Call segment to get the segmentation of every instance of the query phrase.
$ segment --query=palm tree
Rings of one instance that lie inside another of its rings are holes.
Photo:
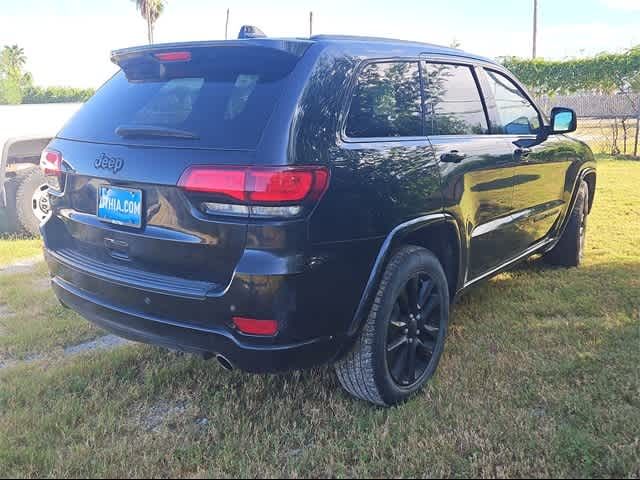
[[[135,1],[138,10],[147,23],[149,45],[150,44],[154,43],[154,26],[157,20],[163,11],[166,1],[164,0],[131,0]]]
[[[24,53],[24,49],[19,47],[18,45],[13,45],[11,46],[5,46],[2,52],[1,57],[2,63],[8,74],[16,76],[20,75],[24,66],[26,63],[26,57]]]

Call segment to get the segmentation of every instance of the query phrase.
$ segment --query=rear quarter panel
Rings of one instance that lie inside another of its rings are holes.
[[[431,146],[426,137],[410,140],[363,142],[350,141],[341,134],[342,126],[358,70],[365,56],[351,55],[334,46],[329,46],[318,56],[298,103],[292,129],[289,153],[291,163],[320,164],[330,166],[331,175],[329,188],[309,221],[310,254],[315,274],[313,278],[321,281],[314,286],[308,285],[306,296],[338,331],[345,331],[352,321],[385,238],[399,223],[442,210],[439,170]]]

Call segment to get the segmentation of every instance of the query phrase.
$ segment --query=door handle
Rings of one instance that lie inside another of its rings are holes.
[[[440,158],[441,161],[447,163],[459,163],[464,160],[467,156],[466,154],[462,153],[457,150],[453,150],[449,152],[442,154]]]
[[[517,148],[514,153],[516,160],[527,161],[529,156],[532,152],[533,151],[529,148]]]

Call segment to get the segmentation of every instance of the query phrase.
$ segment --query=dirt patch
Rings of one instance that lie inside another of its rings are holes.
[[[84,353],[94,351],[114,349],[132,343],[114,335],[106,335],[95,340],[68,347],[64,349],[63,354],[66,357],[72,357]],[[0,358],[0,369],[1,369],[38,362],[48,358],[55,359],[56,355],[45,356],[38,354],[31,354],[20,360],[12,358]],[[0,322],[0,335],[2,335],[2,325]]]
[[[0,267],[0,275],[28,272],[32,270],[37,265],[43,261],[42,255],[38,255],[38,256],[25,259]]]
[[[0,304],[0,319],[8,317],[14,315],[14,311],[13,313],[6,304]],[[1,323],[0,326],[1,328]]]
[[[48,276],[44,278],[40,278],[33,282],[33,289],[36,291],[40,292],[49,291],[51,288],[51,280]]]
[[[147,432],[156,433],[170,431],[174,430],[183,432],[188,431],[195,433],[202,433],[206,431],[211,431],[215,432],[215,428],[211,423],[209,419],[204,416],[200,415],[196,407],[189,400],[163,399],[150,405],[142,404],[136,409],[138,413],[131,416],[133,427],[136,429],[141,429]]]
[[[64,349],[64,356],[71,356],[81,354],[87,352],[99,350],[107,350],[116,348],[130,343],[129,341],[120,337],[113,335],[107,335],[94,340],[77,345],[68,347]]]
[[[21,365],[25,365],[39,361],[43,360],[45,357],[41,355],[35,354],[31,354],[21,360],[17,360],[10,358],[0,359],[0,370]]]
[[[13,316],[15,313],[9,309],[7,305],[3,304],[0,304],[0,337],[5,336],[9,334],[9,332],[7,328],[2,322],[3,319]],[[1,365],[0,368],[2,368]]]
[[[158,432],[165,426],[170,427],[173,422],[178,423],[182,417],[184,417],[190,406],[187,401],[171,401],[163,400],[142,411],[138,421],[138,425],[145,430],[151,432]]]

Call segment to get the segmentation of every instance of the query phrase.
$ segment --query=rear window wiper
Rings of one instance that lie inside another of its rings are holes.
[[[119,136],[125,138],[141,138],[148,137],[175,138],[198,140],[200,137],[193,133],[188,131],[158,126],[132,125],[124,125],[116,128],[115,133]]]

